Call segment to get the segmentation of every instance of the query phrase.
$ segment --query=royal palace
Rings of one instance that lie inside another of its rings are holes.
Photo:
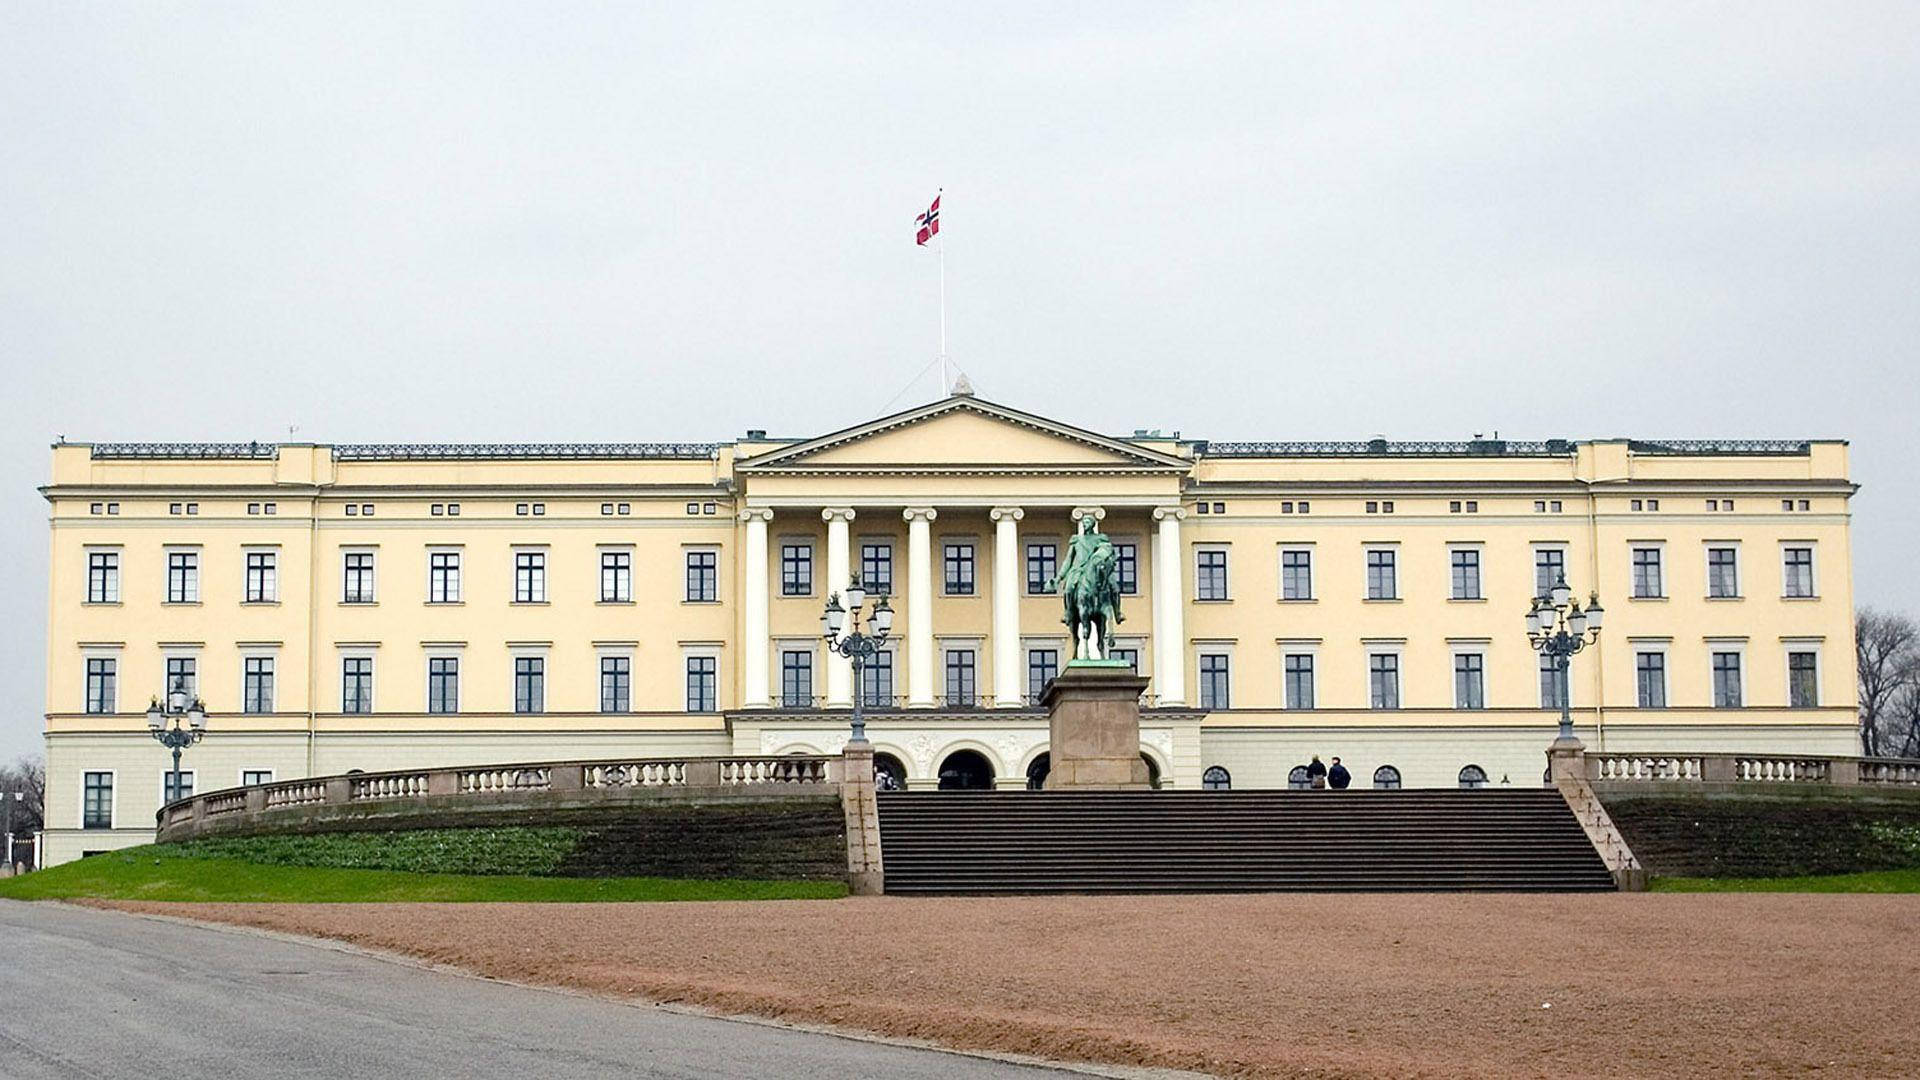
[[[1076,520],[1091,513],[1116,547],[1123,609],[1113,654],[1148,676],[1139,749],[1161,787],[1286,787],[1311,756],[1341,756],[1360,786],[1538,785],[1565,694],[1580,738],[1592,749],[1855,753],[1847,445],[1838,441],[1214,442],[1151,431],[1102,435],[963,394],[817,438],[778,438],[759,431],[717,444],[397,445],[63,443],[53,448],[47,694],[47,863],[150,840],[162,800],[213,788],[363,770],[658,754],[835,753],[846,742],[850,707],[860,694],[886,785],[1024,788],[1045,770],[1048,728],[1039,693],[1073,655],[1052,582]],[[1529,603],[1561,581],[1604,604],[1605,627],[1562,682],[1528,642]],[[821,644],[822,607],[855,577],[896,611],[891,635],[860,677]],[[177,686],[205,701],[206,737],[186,751],[177,794],[145,716],[150,700]]]

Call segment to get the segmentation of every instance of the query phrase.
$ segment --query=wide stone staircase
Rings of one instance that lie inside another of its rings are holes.
[[[1560,794],[1551,789],[1178,792],[887,792],[877,800],[888,894],[988,894],[1321,891],[1601,891],[1615,888],[1614,880]]]

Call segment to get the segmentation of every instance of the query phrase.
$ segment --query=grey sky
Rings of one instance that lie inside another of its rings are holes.
[[[413,440],[730,438],[748,427],[812,434],[876,415],[935,352],[935,256],[911,243],[912,217],[945,185],[952,354],[987,397],[1107,431],[1160,426],[1202,437],[1731,436],[1850,437],[1857,480],[1855,555],[1860,599],[1920,612],[1913,424],[1920,303],[1920,8],[1910,4],[1247,6],[961,4],[816,6],[484,4],[78,4],[58,1],[0,10],[0,349],[9,418],[0,441],[0,755],[37,748],[43,697],[46,445],[57,432],[76,439],[175,438]],[[1086,362],[1114,369],[1112,386],[1086,395],[1068,376]],[[933,396],[929,375],[900,404]]]

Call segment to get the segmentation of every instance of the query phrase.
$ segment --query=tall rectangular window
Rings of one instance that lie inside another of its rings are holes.
[[[182,770],[176,773],[170,768],[163,771],[163,805],[182,799],[192,798],[195,788],[195,770]]]
[[[1454,657],[1455,705],[1457,709],[1485,709],[1484,676],[1484,656],[1479,653],[1457,653]]]
[[[1199,685],[1199,707],[1203,709],[1230,709],[1230,657],[1226,654],[1200,654],[1198,663]]]
[[[349,714],[369,714],[374,711],[373,698],[373,661],[371,657],[342,657],[341,712]]]
[[[687,712],[717,712],[717,658],[712,656],[689,656],[686,661],[687,679]]]
[[[951,542],[944,545],[943,557],[944,573],[944,594],[952,596],[970,596],[975,594],[975,552],[973,543],[963,542]]]
[[[1315,707],[1314,658],[1312,654],[1287,654],[1284,658],[1284,704],[1287,709],[1311,709]]]
[[[1227,555],[1226,550],[1210,549],[1201,549],[1196,551],[1195,599],[1199,601],[1222,601],[1228,599]]]
[[[166,678],[165,685],[169,692],[176,688],[183,690],[190,698],[197,697],[197,661],[195,657],[175,656],[166,658],[165,663]]]
[[[894,677],[893,654],[891,650],[881,649],[868,658],[861,672],[861,692],[864,704],[870,708],[891,708],[894,704]]]
[[[1632,595],[1637,598],[1658,598],[1664,596],[1664,587],[1661,549],[1657,547],[1637,547],[1632,550]]]
[[[607,603],[624,603],[632,601],[632,552],[622,551],[601,551],[600,601]]]
[[[514,662],[514,712],[519,713],[539,713],[544,711],[544,657],[515,657]]]
[[[429,557],[429,603],[458,603],[461,599],[461,565],[459,552],[432,552]]]
[[[890,543],[863,543],[861,547],[861,580],[864,588],[871,593],[892,595],[892,547]]]
[[[119,553],[110,551],[95,551],[88,554],[88,583],[87,600],[91,603],[117,603],[120,599]]]
[[[111,829],[113,812],[113,773],[104,771],[83,773],[83,804],[82,825],[84,829]]]
[[[546,558],[544,552],[534,551],[515,552],[515,603],[541,603],[546,601]]]
[[[781,590],[783,596],[807,596],[812,593],[813,559],[813,546],[809,543],[784,543],[781,547]]]
[[[350,604],[367,604],[375,602],[374,573],[374,556],[373,552],[355,551],[343,553],[343,587],[342,602]]]
[[[945,653],[945,695],[947,708],[968,708],[976,705],[976,655],[973,649],[948,649]]]
[[[787,708],[810,708],[813,703],[813,653],[807,650],[784,650],[781,655],[781,704]]]
[[[624,656],[601,656],[600,661],[600,712],[605,713],[626,713],[631,711],[631,658]]]
[[[686,600],[690,602],[717,602],[717,552],[710,550],[696,550],[686,552]]]
[[[1059,652],[1055,649],[1028,649],[1027,654],[1028,678],[1027,683],[1028,704],[1038,704],[1047,684],[1059,674]]]
[[[194,603],[199,601],[199,557],[196,551],[174,551],[167,554],[168,575],[167,580],[167,603]]]
[[[457,657],[435,657],[429,659],[428,712],[433,713],[450,714],[459,712],[459,662]]]
[[[1535,551],[1536,580],[1535,589],[1535,596],[1547,596],[1556,583],[1564,579],[1565,569],[1565,550],[1557,548],[1540,548]]]
[[[1741,664],[1741,654],[1736,651],[1717,651],[1712,654],[1712,671],[1714,704],[1715,708],[1739,708],[1743,703]]]
[[[1457,600],[1477,600],[1482,598],[1480,552],[1476,549],[1456,549],[1451,552],[1451,598]]]
[[[1666,657],[1662,651],[1641,651],[1636,655],[1637,703],[1640,708],[1665,708],[1667,703]]]
[[[274,712],[274,658],[256,656],[243,658],[243,712],[257,714]]]
[[[117,710],[117,660],[109,657],[93,657],[86,660],[85,711],[91,714],[111,714]]]
[[[1309,600],[1313,598],[1312,583],[1312,553],[1308,550],[1286,550],[1281,553],[1282,592],[1280,597],[1285,600]]]
[[[1783,552],[1783,595],[1792,598],[1809,598],[1816,595],[1814,578],[1813,551],[1811,547],[1786,547]]]
[[[266,603],[277,601],[277,554],[270,551],[250,551],[245,554],[245,579],[244,598],[247,603]]]
[[[1057,573],[1057,545],[1051,542],[1039,542],[1026,545],[1026,565],[1027,593],[1035,595],[1050,594],[1054,588],[1054,579]]]
[[[1561,668],[1555,658],[1542,654],[1539,659],[1540,704],[1542,708],[1558,709],[1570,703],[1567,672]]]
[[[1736,549],[1729,547],[1708,548],[1708,597],[1713,598],[1732,598],[1740,596],[1739,590]]]
[[[1788,655],[1789,689],[1789,706],[1795,708],[1815,708],[1818,704],[1817,654],[1811,651],[1792,651]]]
[[[1367,551],[1367,600],[1397,599],[1396,555],[1395,551],[1375,549]]]
[[[1376,653],[1369,656],[1369,685],[1370,707],[1374,709],[1398,709],[1400,705],[1400,682],[1399,655],[1391,653]]]
[[[1114,544],[1117,559],[1116,568],[1119,591],[1122,595],[1138,595],[1138,551],[1137,544],[1130,542],[1118,542]]]

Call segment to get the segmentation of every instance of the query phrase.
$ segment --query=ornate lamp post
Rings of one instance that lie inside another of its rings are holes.
[[[153,699],[146,713],[147,724],[153,738],[171,751],[173,760],[171,789],[175,799],[181,796],[181,755],[184,748],[200,741],[204,734],[207,717],[203,704],[196,694],[190,697],[183,677],[168,691],[164,705],[159,697]]]
[[[865,743],[862,672],[867,659],[880,650],[891,630],[893,612],[884,593],[878,597],[869,615],[870,634],[860,630],[861,611],[867,600],[866,591],[856,576],[845,591],[846,607],[842,607],[840,593],[830,595],[822,617],[823,637],[830,651],[851,660],[854,685],[851,739],[852,743]]]
[[[1604,610],[1594,592],[1584,608],[1572,599],[1572,591],[1561,574],[1546,596],[1535,597],[1527,617],[1528,637],[1533,648],[1554,661],[1559,681],[1561,713],[1558,741],[1573,742],[1574,735],[1570,711],[1570,657],[1597,640],[1603,623]]]

